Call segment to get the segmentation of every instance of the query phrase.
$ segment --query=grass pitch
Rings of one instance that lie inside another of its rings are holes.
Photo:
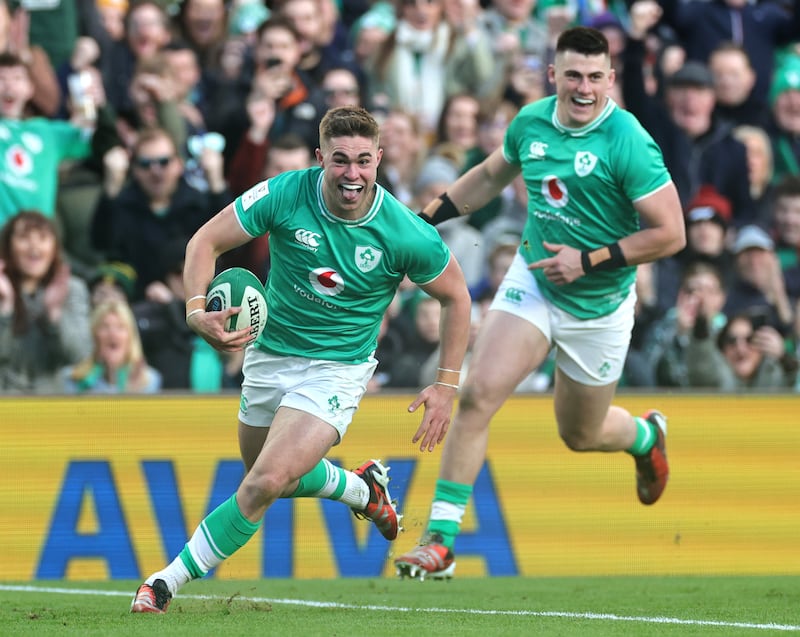
[[[139,581],[0,583],[0,634],[5,636],[96,635],[151,636],[155,634],[194,637],[205,635],[232,636],[269,635],[292,636],[411,635],[415,637],[487,635],[620,636],[714,636],[737,637],[747,635],[800,634],[800,578],[788,576],[764,577],[686,577],[483,578],[457,578],[446,582],[385,579],[290,580],[205,580],[185,585],[166,615],[131,615],[127,609]]]

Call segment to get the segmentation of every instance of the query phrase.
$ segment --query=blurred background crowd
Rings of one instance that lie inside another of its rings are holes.
[[[637,321],[622,387],[798,389],[800,313],[800,0],[443,0],[0,0],[0,393],[152,393],[173,390],[215,392],[239,386],[242,355],[219,355],[185,326],[182,269],[186,241],[207,219],[257,182],[284,171],[312,166],[321,116],[332,106],[359,103],[379,118],[384,152],[378,182],[416,211],[502,142],[505,128],[521,107],[553,92],[546,75],[558,34],[577,23],[601,29],[609,39],[616,76],[612,99],[633,113],[659,144],[683,202],[689,244],[676,257],[639,267]],[[463,267],[473,297],[475,330],[516,251],[526,216],[527,194],[521,178],[485,208],[437,227]],[[380,363],[370,388],[417,388],[434,380],[439,336],[439,304],[408,283],[385,316],[377,353]],[[223,256],[218,267],[243,266],[266,279],[271,264],[265,236]],[[550,361],[519,385],[518,392],[547,391],[553,379]]]

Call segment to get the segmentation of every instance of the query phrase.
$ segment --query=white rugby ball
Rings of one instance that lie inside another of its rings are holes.
[[[234,267],[225,270],[220,273],[211,281],[206,296],[206,312],[220,311],[233,307],[241,307],[241,313],[231,316],[225,328],[228,332],[250,327],[253,340],[260,336],[266,324],[267,316],[266,293],[263,285],[256,275],[244,268]]]

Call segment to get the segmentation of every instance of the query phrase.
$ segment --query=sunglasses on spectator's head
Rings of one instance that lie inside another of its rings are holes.
[[[164,156],[160,157],[139,157],[135,158],[134,162],[136,166],[145,170],[149,169],[151,166],[156,165],[161,168],[165,168],[170,163],[173,158],[172,156]]]

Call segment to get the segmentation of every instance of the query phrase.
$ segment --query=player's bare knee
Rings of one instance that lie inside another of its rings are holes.
[[[591,432],[577,430],[575,431],[560,431],[560,437],[568,448],[573,451],[580,452],[592,451],[598,448],[598,441],[596,436]]]
[[[492,412],[496,407],[499,402],[496,397],[496,391],[481,379],[474,379],[467,383],[462,387],[461,394],[459,398],[459,405],[461,410],[475,411],[480,412]]]
[[[271,502],[280,497],[287,484],[286,477],[274,472],[251,472],[245,478],[242,486],[247,497],[252,501],[261,504],[267,502]]]

